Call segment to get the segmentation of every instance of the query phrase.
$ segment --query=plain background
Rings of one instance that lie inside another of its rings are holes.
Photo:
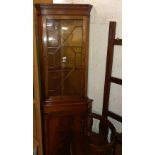
[[[6,1],[2,0],[0,7],[0,155],[31,155],[33,148],[33,115],[32,111],[33,99],[33,19],[33,7],[32,0],[20,1],[22,0]],[[154,19],[155,11],[154,6],[154,1],[149,0],[145,1],[123,0],[123,23],[122,27],[123,31],[123,86],[122,92],[123,96],[123,155],[151,155],[155,154],[154,144],[155,134],[155,120],[154,122],[155,114],[155,68],[155,24]]]

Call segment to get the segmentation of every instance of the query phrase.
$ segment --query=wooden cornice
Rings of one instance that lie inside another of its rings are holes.
[[[90,10],[91,12],[92,5],[86,4],[34,4],[34,6],[35,6],[37,10],[37,14],[40,15],[66,15],[81,16],[89,16],[90,14]]]

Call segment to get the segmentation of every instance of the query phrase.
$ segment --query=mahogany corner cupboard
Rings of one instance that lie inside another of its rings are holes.
[[[79,133],[87,131],[87,121],[86,117],[87,113],[91,111],[92,104],[92,100],[87,97],[88,59],[89,28],[89,21],[90,13],[92,6],[87,4],[35,4],[36,12],[37,13],[36,28],[37,45],[40,70],[41,96],[42,127],[43,133],[42,132],[43,141],[44,155],[70,155],[70,147],[73,140],[77,137]]]

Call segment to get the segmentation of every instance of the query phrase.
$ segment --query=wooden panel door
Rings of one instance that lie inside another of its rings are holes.
[[[40,55],[40,64],[41,68],[40,71],[41,75],[42,95],[42,100],[47,100],[51,97],[56,96],[75,96],[86,97],[87,95],[88,58],[89,28],[89,21],[90,11],[92,7],[91,5],[64,4],[42,5],[39,4],[35,5],[37,12],[37,26],[36,24],[37,32],[37,39],[39,43]]]

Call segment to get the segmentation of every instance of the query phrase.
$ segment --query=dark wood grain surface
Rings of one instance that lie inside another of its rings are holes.
[[[37,13],[36,31],[38,54],[39,52],[39,57],[41,92],[42,126],[43,130],[42,134],[43,140],[44,155],[71,155],[71,144],[73,141],[81,132],[86,133],[87,131],[87,114],[91,112],[92,102],[87,96],[88,63],[89,25],[89,21],[90,11],[92,7],[91,5],[73,4],[35,4],[35,6]],[[55,35],[57,39],[56,43],[49,42],[50,39],[51,41]],[[62,62],[67,60],[71,60],[65,64]]]

